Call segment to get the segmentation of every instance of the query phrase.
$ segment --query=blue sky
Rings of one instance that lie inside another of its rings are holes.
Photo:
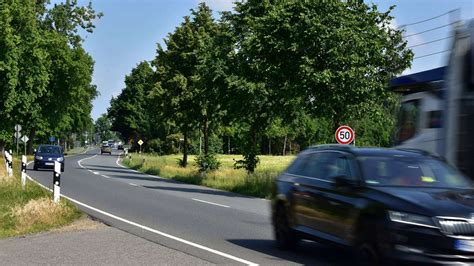
[[[124,77],[141,61],[154,59],[157,43],[163,43],[163,39],[182,21],[183,16],[188,15],[191,8],[195,8],[200,1],[196,0],[92,0],[95,10],[103,12],[104,16],[96,22],[95,33],[86,35],[84,47],[96,61],[93,81],[98,87],[100,94],[94,102],[92,117],[96,119],[107,110],[111,97],[119,94],[124,85]],[[365,2],[378,4],[380,10],[386,11],[390,5],[398,5],[392,13],[395,18],[392,26],[397,27],[430,18],[444,13],[454,9],[459,9],[459,12],[452,13],[462,19],[472,18],[474,14],[473,0],[402,0],[398,1],[369,0]],[[414,59],[412,67],[404,73],[412,73],[437,67],[445,64],[447,53]],[[449,27],[448,27],[407,38],[409,46],[415,45],[450,36]],[[417,33],[421,31],[448,24],[450,19],[448,14],[439,18],[423,23],[406,27],[406,35]],[[450,46],[450,39],[412,48],[416,57],[445,50]],[[233,0],[207,0],[205,1],[214,11],[231,10]],[[85,4],[89,1],[79,0],[79,4]]]

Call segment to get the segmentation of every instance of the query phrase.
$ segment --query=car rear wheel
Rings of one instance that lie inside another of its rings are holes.
[[[368,265],[372,266],[379,265],[383,264],[379,251],[377,247],[377,230],[373,230],[377,226],[369,226],[370,223],[364,223],[365,225],[360,229],[362,229],[360,233],[358,242],[355,247],[356,256],[358,261],[358,265]]]
[[[357,247],[357,257],[359,265],[366,265],[373,266],[380,265],[380,258],[376,249],[374,245],[368,242],[362,244]]]
[[[294,248],[297,244],[299,240],[295,232],[289,225],[288,219],[288,215],[286,209],[283,204],[279,204],[277,207],[274,220],[274,230],[276,241],[277,247],[283,249],[289,249]]]

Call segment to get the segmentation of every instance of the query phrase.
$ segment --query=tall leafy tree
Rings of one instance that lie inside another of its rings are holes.
[[[92,101],[97,95],[96,87],[91,84],[94,60],[81,48],[82,40],[78,33],[79,28],[91,32],[93,28],[93,20],[101,16],[93,10],[91,4],[87,6],[78,6],[75,0],[62,2],[49,8],[49,1],[41,0],[37,1],[15,0],[0,2],[0,20],[2,26],[0,30],[0,92],[1,96],[0,103],[2,107],[0,113],[4,119],[0,123],[0,147],[12,134],[14,124],[18,123],[23,125],[23,134],[30,134],[29,151],[37,133],[42,136],[53,134],[66,137],[67,133],[76,130],[85,125],[90,125],[90,113],[92,106]]]
[[[148,96],[153,85],[153,77],[154,73],[149,63],[145,61],[138,64],[125,79],[125,87],[119,95],[111,100],[111,105],[108,110],[108,115],[112,123],[112,130],[119,132],[125,141],[133,140],[135,144],[139,138],[147,139],[149,137],[150,127],[150,113],[151,111],[148,105]]]
[[[47,59],[48,53],[44,46],[45,41],[36,16],[36,7],[34,1],[1,1],[0,6],[0,114],[2,118],[0,122],[0,146],[3,150],[4,145],[11,140],[13,133],[13,126],[16,124],[27,124],[29,116],[36,111],[34,104],[46,91],[50,77],[48,70],[50,63]]]
[[[384,88],[391,77],[400,73],[409,66],[413,55],[402,38],[401,31],[389,27],[392,8],[386,12],[380,12],[375,5],[368,5],[360,1],[319,1],[275,0],[249,0],[236,3],[236,12],[227,15],[232,24],[236,40],[239,57],[237,73],[234,78],[236,101],[246,102],[247,112],[237,112],[245,117],[250,125],[249,148],[246,156],[247,170],[253,172],[258,141],[262,125],[266,126],[272,117],[278,116],[289,122],[299,114],[302,107],[313,115],[326,118],[332,121],[333,129],[343,122],[371,111],[371,103],[382,101],[386,95]]]

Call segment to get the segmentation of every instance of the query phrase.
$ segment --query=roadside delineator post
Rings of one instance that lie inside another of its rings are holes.
[[[8,153],[8,151],[5,151],[5,156],[7,167],[7,173],[9,177],[10,175],[10,178],[13,174],[12,165],[12,161],[13,159],[11,153],[11,149]]]
[[[53,181],[53,187],[54,185],[53,194],[53,200],[55,203],[59,203],[60,197],[60,183],[61,167],[61,163],[60,163],[57,161],[54,162]]]
[[[26,184],[26,171],[27,159],[25,155],[22,155],[21,168],[21,181],[23,189],[25,188]]]

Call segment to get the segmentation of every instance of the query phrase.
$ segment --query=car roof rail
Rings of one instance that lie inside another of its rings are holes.
[[[417,153],[422,155],[429,156],[433,156],[437,157],[437,155],[425,150],[414,148],[394,148],[394,149],[402,151]]]
[[[335,149],[349,151],[353,149],[354,147],[351,145],[333,144],[321,144],[317,145],[314,145],[309,147],[309,149],[332,149],[330,148]]]

